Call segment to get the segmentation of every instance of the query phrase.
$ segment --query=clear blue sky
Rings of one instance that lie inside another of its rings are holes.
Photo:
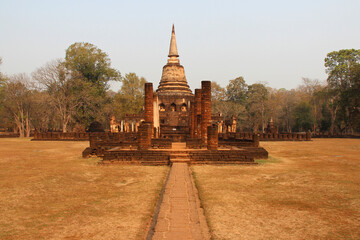
[[[300,85],[303,77],[325,80],[324,58],[328,52],[348,48],[360,49],[360,1],[350,0],[256,1],[213,1],[209,0],[203,1],[135,1],[50,0],[0,0],[0,55],[3,59],[0,71],[7,74],[22,73],[30,73],[51,60],[64,57],[66,48],[75,42],[90,42],[107,53],[112,61],[112,66],[122,73],[134,72],[152,82],[156,88],[161,77],[162,67],[166,64],[172,24],[175,24],[176,35],[181,64],[185,67],[185,72],[191,89],[200,87],[200,80],[213,80],[225,87],[228,81],[242,75],[248,84],[259,82],[267,82],[270,87],[291,89]],[[117,90],[119,86],[113,85],[113,89]]]

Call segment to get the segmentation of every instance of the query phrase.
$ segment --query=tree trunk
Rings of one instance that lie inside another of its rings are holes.
[[[314,104],[314,120],[313,131],[315,134],[317,127],[317,123],[316,125],[317,121],[317,110],[315,102]]]
[[[261,117],[262,125],[262,133],[266,132],[264,130],[264,124],[265,126],[264,121],[264,106],[262,105]]]
[[[26,124],[25,134],[26,132],[26,137],[30,137],[31,128],[30,119],[29,112],[28,111],[26,115],[27,115],[25,122]]]

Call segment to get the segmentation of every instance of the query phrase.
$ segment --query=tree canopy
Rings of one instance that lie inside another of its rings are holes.
[[[331,104],[332,119],[331,130],[333,132],[336,124],[341,131],[352,132],[354,131],[354,127],[360,125],[359,112],[359,102],[358,100],[360,80],[359,74],[360,64],[360,50],[350,49],[344,49],[342,50],[330,52],[325,59],[325,65],[328,76],[327,80],[328,84],[327,96],[330,100]]]
[[[246,98],[247,85],[243,77],[238,77],[234,79],[229,81],[229,83],[226,88],[226,92],[228,100],[237,102],[242,103],[244,103]]]
[[[107,89],[109,81],[119,81],[121,78],[120,72],[110,67],[111,63],[109,58],[107,54],[92,44],[82,42],[78,42],[73,44],[66,50],[65,63],[66,68],[70,70],[75,71],[81,74],[84,78],[84,80],[88,81],[96,85]]]
[[[140,113],[143,107],[144,103],[144,85],[146,82],[145,78],[139,77],[134,73],[127,73],[122,80],[122,86],[119,92],[115,95],[114,102],[114,112],[116,116],[120,118],[124,117],[125,113],[131,114],[135,114]]]

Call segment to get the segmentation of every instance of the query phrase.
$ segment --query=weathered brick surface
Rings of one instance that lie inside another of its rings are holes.
[[[254,147],[255,145],[254,141],[250,140],[239,140],[235,139],[233,140],[219,140],[219,146],[222,147],[232,146],[237,147]]]
[[[209,81],[202,81],[201,84],[201,133],[201,137],[204,143],[207,143],[207,127],[211,125],[211,82]]]
[[[150,123],[152,132],[153,130],[153,87],[152,83],[145,83],[145,101],[144,106],[145,118],[145,122],[146,122]]]
[[[267,158],[268,154],[265,149],[257,147],[246,147],[246,148],[235,150],[189,150],[179,151],[143,150],[103,150],[103,159],[102,163],[111,163],[134,164],[157,165],[168,165],[170,162],[170,156],[180,153],[186,154],[189,156],[191,164],[255,164],[254,159],[260,159]]]
[[[194,110],[194,115],[195,113],[194,120],[194,133],[195,137],[200,138],[201,136],[201,89],[195,89],[195,93]]]
[[[311,141],[311,134],[312,133],[309,132],[305,133],[259,133],[259,140],[262,141]],[[234,139],[246,139],[248,140],[253,139],[254,134],[252,133],[243,132],[239,132],[235,134],[233,133],[223,133],[219,134],[219,139],[221,140]]]
[[[138,129],[138,149],[143,150],[145,149],[149,149],[151,146],[152,126],[151,128],[152,124],[151,122],[142,122]]]
[[[208,140],[207,145],[207,149],[212,150],[216,150],[218,147],[218,126],[216,125],[212,125],[207,127]]]
[[[190,108],[190,137],[193,138],[195,137],[195,108],[193,103],[191,103]]]
[[[105,151],[104,154],[102,163],[106,164],[107,163],[120,163],[133,164],[156,165],[168,165],[169,163],[169,156],[170,156],[168,151],[162,151],[142,150],[123,150],[119,151]]]
[[[103,140],[108,139],[112,139],[122,141],[132,141],[132,140],[137,138],[137,133],[127,133],[123,132],[117,133],[103,132],[83,133],[67,132],[69,133],[55,132],[47,132],[41,133],[35,132],[33,140],[55,141],[86,141],[90,139],[90,136],[95,136]]]
[[[249,147],[244,149],[234,150],[218,150],[196,151],[190,152],[189,155],[192,164],[209,164],[207,163],[216,164],[240,163],[254,163],[254,159],[259,159],[268,158],[268,153],[265,149],[256,147]]]
[[[203,147],[207,147],[205,146],[207,145],[203,144],[202,139],[198,138],[190,138],[186,139],[186,148],[189,149],[201,149]]]
[[[172,147],[172,141],[169,139],[161,139],[157,138],[159,139],[151,139],[151,144],[152,148],[157,149],[171,149]]]

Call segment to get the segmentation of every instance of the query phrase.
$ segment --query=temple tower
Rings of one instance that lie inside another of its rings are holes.
[[[167,64],[163,68],[161,80],[158,89],[155,91],[160,95],[167,95],[165,94],[174,95],[174,94],[181,95],[186,95],[193,96],[192,92],[189,87],[185,75],[184,67],[180,64],[176,41],[175,34],[174,26],[173,24],[169,51],[168,60]]]
[[[190,106],[194,99],[194,96],[187,82],[185,75],[184,67],[180,64],[175,35],[175,30],[173,24],[167,63],[163,68],[162,75],[156,94],[159,111],[160,131],[160,137],[165,138],[169,138],[175,141],[183,141],[190,135]]]

